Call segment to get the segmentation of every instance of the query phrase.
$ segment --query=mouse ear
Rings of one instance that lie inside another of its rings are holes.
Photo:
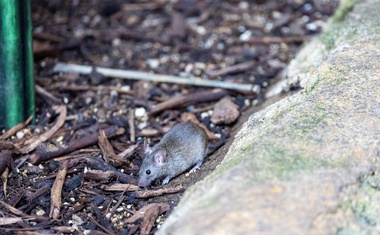
[[[166,150],[164,149],[160,149],[156,151],[154,157],[154,159],[155,163],[160,164],[158,165],[164,164],[166,157]]]
[[[147,143],[145,139],[144,141],[144,145],[143,146],[144,150],[144,154],[149,154],[147,153],[151,152],[151,148]]]

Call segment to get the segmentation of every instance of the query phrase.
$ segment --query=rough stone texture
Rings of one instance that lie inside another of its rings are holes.
[[[351,234],[380,234],[380,53],[379,0],[368,0],[357,4],[344,20],[334,20],[325,34],[320,37],[319,45],[325,45],[324,60],[319,63],[302,82],[304,90],[292,96],[280,101],[253,115],[238,134],[227,155],[219,167],[209,176],[189,189],[176,209],[163,225],[157,234]]]

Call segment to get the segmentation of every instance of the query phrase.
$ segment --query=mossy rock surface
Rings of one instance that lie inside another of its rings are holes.
[[[379,19],[380,0],[367,0],[354,4],[350,1],[340,11],[345,13],[345,17],[340,15],[333,19],[326,33],[311,43],[313,49],[306,46],[303,50],[319,50],[309,55],[321,55],[318,63],[314,63],[307,71],[308,75],[298,80],[304,89],[298,93],[282,100],[251,116],[235,139],[221,165],[209,176],[189,189],[178,206],[157,234],[354,234],[374,234],[380,231],[380,52],[380,26]],[[303,68],[298,71],[306,71],[306,65],[302,63]],[[299,52],[303,56],[309,53]]]

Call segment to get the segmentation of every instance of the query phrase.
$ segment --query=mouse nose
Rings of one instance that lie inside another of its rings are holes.
[[[141,187],[145,187],[149,185],[149,182],[147,180],[140,178],[138,181],[138,186]]]

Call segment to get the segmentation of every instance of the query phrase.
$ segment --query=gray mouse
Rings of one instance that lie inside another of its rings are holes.
[[[177,124],[172,128],[162,137],[161,141],[152,148],[151,148],[144,143],[145,156],[139,171],[139,178],[138,185],[144,187],[148,186],[157,178],[165,177],[162,184],[167,184],[170,179],[182,173],[191,167],[192,167],[189,173],[192,173],[199,169],[202,164],[204,159],[207,154],[208,139],[204,129],[190,121]]]

